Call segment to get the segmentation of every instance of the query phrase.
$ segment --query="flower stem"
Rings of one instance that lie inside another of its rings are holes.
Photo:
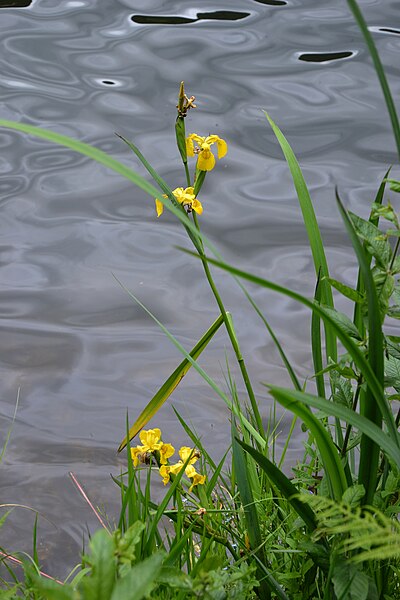
[[[210,271],[209,265],[206,259],[203,249],[203,245],[200,239],[200,244],[201,252],[198,250],[208,282],[212,291],[224,321],[225,326],[238,362],[244,383],[247,391],[257,427],[260,434],[265,438],[265,433],[260,413],[243,356],[242,356],[238,340],[234,329],[231,315],[226,310]],[[196,213],[193,211],[193,218],[196,228],[200,233],[200,229]]]

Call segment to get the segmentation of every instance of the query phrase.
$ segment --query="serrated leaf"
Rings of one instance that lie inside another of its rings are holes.
[[[389,242],[381,239],[382,233],[379,229],[369,221],[363,219],[354,213],[348,212],[348,214],[355,229],[360,238],[365,242],[367,251],[374,257],[376,261],[382,268],[386,269],[389,264],[391,259],[392,251]]]
[[[334,566],[332,579],[336,596],[338,600],[366,600],[368,595],[369,583],[368,577],[355,565],[351,563],[342,561],[338,561]]]
[[[352,338],[357,340],[362,341],[359,331],[349,317],[345,314],[327,306],[321,306],[322,309],[334,320],[337,325],[342,331],[344,333]]]
[[[344,296],[355,302],[362,303],[365,298],[363,294],[337,280],[327,276],[326,280],[330,283],[330,285],[336,289]]]
[[[349,408],[352,406],[353,398],[353,391],[351,381],[345,377],[341,377],[337,371],[332,371],[331,376],[332,398],[335,403],[341,404]]]
[[[385,315],[388,309],[390,299],[393,293],[395,286],[395,281],[394,277],[386,272],[384,272],[379,269],[373,269],[372,273],[376,289],[376,292],[381,312],[381,314]]]
[[[391,356],[400,360],[400,338],[399,338],[395,336],[386,336],[385,340],[386,344],[386,352]]]
[[[385,387],[392,387],[396,389],[400,387],[400,360],[391,356],[385,359]]]
[[[352,508],[359,506],[359,505],[365,494],[365,489],[363,485],[357,484],[348,488],[344,493],[342,498],[343,502],[348,504]]]
[[[128,574],[117,582],[110,600],[140,600],[149,595],[154,586],[159,573],[161,569],[162,562],[164,558],[164,554],[160,553],[156,553],[132,567]]]
[[[99,530],[93,536],[90,543],[90,556],[88,560],[91,566],[91,575],[81,581],[83,596],[85,600],[109,600],[114,586],[116,574],[116,563],[114,555],[114,542],[109,533],[104,530]]]

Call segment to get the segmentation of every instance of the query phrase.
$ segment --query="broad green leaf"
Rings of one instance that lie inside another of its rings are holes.
[[[399,359],[389,355],[385,360],[385,387],[392,387],[399,391],[400,388],[400,361]]]
[[[355,302],[362,303],[365,299],[363,295],[358,291],[350,287],[335,279],[329,277],[325,279],[336,289],[344,296]]]
[[[383,92],[390,118],[399,157],[400,159],[400,127],[398,117],[395,106],[386,77],[385,72],[371,34],[360,10],[356,1],[357,0],[348,0],[348,4],[363,35],[367,45]]]
[[[343,495],[342,501],[347,504],[352,508],[359,506],[361,501],[365,495],[365,489],[363,485],[356,484],[348,488]]]
[[[353,391],[351,382],[346,378],[340,375],[337,370],[333,370],[330,374],[332,394],[332,398],[334,402],[342,405],[348,407],[346,408],[351,408],[353,400]]]
[[[150,401],[140,415],[134,424],[130,429],[128,434],[129,440],[132,440],[157,412],[174,391],[193,364],[186,357],[169,377]],[[193,360],[196,360],[211,340],[223,322],[223,318],[221,314],[189,353]],[[122,451],[127,442],[127,435],[118,447],[118,452]]]
[[[315,408],[321,411],[326,415],[336,417],[355,427],[364,434],[374,440],[380,447],[396,464],[400,470],[400,448],[391,438],[376,425],[365,417],[352,410],[340,405],[307,393],[288,389],[274,387],[267,385],[274,397],[278,394],[283,397],[283,402],[290,403],[298,402]]]
[[[62,585],[53,580],[42,577],[32,576],[36,590],[41,594],[40,598],[47,600],[77,600],[81,597],[74,589],[71,585]],[[10,595],[10,600],[16,600],[19,596]]]
[[[92,538],[90,544],[90,556],[88,560],[91,566],[91,575],[83,579],[81,584],[84,600],[110,600],[116,577],[116,564],[114,554],[114,542],[109,533],[103,529],[96,532]]]
[[[337,561],[333,569],[332,579],[337,600],[366,600],[368,595],[369,583],[367,575],[361,571],[359,567],[347,561]]]
[[[313,510],[308,505],[301,502],[298,498],[299,491],[279,468],[265,456],[252,447],[238,440],[238,443],[243,447],[245,451],[249,453],[265,473],[279,491],[289,502],[293,508],[304,522],[309,531],[314,531],[317,526],[317,521]]]
[[[384,272],[379,269],[374,268],[372,272],[377,296],[382,317],[382,321],[388,309],[390,299],[394,291],[395,281],[394,277],[386,272]]]
[[[324,467],[325,474],[329,484],[330,494],[332,498],[338,501],[342,498],[344,492],[347,487],[347,483],[343,465],[339,456],[336,448],[329,434],[324,425],[311,411],[304,400],[308,395],[301,392],[268,386],[270,392],[275,399],[285,408],[291,411],[301,418],[310,430],[314,437],[319,450]],[[320,400],[326,402],[322,397]],[[300,397],[304,401],[299,401]]]
[[[365,220],[353,213],[349,212],[349,216],[354,227],[357,233],[365,243],[368,252],[370,252],[380,266],[386,270],[391,260],[392,252],[389,242],[385,239],[382,239],[382,232],[370,221]]]
[[[158,552],[134,565],[128,573],[123,578],[118,580],[112,593],[111,600],[142,600],[144,597],[149,596],[156,582],[156,580],[161,570],[162,562],[164,558],[164,554]]]
[[[301,170],[295,155],[284,135],[268,114],[264,110],[264,113],[269,122],[274,133],[280,145],[292,175],[293,182],[296,190],[308,237],[313,258],[315,271],[317,278],[321,277],[321,299],[322,303],[333,308],[333,298],[331,289],[328,283],[324,278],[329,277],[328,267],[323,244],[319,228],[308,189]],[[328,324],[325,324],[327,358],[336,361],[337,355],[336,342],[335,337]]]
[[[345,334],[350,337],[359,341],[362,341],[362,337],[350,318],[346,314],[326,306],[323,306],[325,313],[329,315],[331,318],[343,332]]]

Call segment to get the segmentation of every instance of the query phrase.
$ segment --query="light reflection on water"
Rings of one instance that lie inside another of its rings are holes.
[[[188,129],[203,134],[216,133],[228,140],[229,152],[205,182],[202,227],[226,259],[309,296],[313,295],[314,277],[306,235],[288,171],[261,109],[267,109],[288,137],[302,165],[321,224],[333,277],[352,279],[355,269],[335,206],[333,187],[337,184],[346,203],[364,215],[381,177],[396,157],[385,108],[367,52],[344,0],[331,10],[314,1],[235,0],[197,8],[182,1],[151,0],[144,14],[140,0],[122,0],[113,3],[37,0],[27,9],[2,8],[0,25],[4,50],[0,60],[1,116],[54,129],[100,147],[143,173],[143,169],[114,135],[116,131],[134,140],[172,187],[183,185],[182,171],[174,145],[175,104],[179,81],[185,80],[189,93],[196,95],[199,108],[188,119]],[[171,216],[155,217],[154,202],[117,175],[65,149],[9,131],[0,130],[1,277],[0,315],[3,334],[0,343],[2,432],[8,428],[18,388],[22,391],[17,419],[2,469],[2,501],[29,504],[51,520],[40,525],[41,555],[46,570],[62,575],[76,559],[86,522],[93,529],[98,524],[68,479],[68,471],[75,472],[96,504],[106,503],[110,516],[116,516],[119,497],[108,475],[124,468],[125,459],[114,454],[125,428],[126,408],[133,419],[182,358],[166,338],[115,282],[114,272],[189,349],[218,315],[198,264],[174,249],[175,244],[190,247],[184,232]],[[288,382],[276,350],[228,274],[215,273],[227,305],[232,313],[266,418],[270,404],[261,381]],[[173,395],[173,406],[195,426],[208,448],[221,456],[229,443],[228,412],[194,372]],[[254,288],[254,297],[266,314],[301,378],[311,373],[308,313],[290,300]],[[364,8],[389,75],[395,98],[399,95],[398,31],[393,29],[395,2],[372,0]],[[29,529],[33,521],[31,513],[14,511],[3,534],[2,545],[30,551]],[[223,372],[228,341],[220,331],[200,361],[203,367],[224,387]],[[186,441],[168,402],[157,421],[167,440],[179,446]],[[294,461],[302,449],[300,434],[293,441],[290,457]]]

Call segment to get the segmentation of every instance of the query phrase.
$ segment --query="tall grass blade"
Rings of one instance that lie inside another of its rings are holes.
[[[321,317],[313,310],[311,322],[311,341],[313,361],[314,370],[318,396],[325,398],[325,387],[323,371],[322,349],[321,332]],[[314,301],[320,304],[321,298],[321,284],[319,276],[318,278],[314,296]]]
[[[317,520],[314,512],[311,507],[298,500],[299,491],[279,468],[266,457],[251,446],[239,440],[236,441],[251,455],[256,462],[266,474],[270,480],[291,505],[296,512],[304,522],[307,527],[311,532],[315,530],[317,526]]]
[[[244,510],[246,525],[251,549],[259,559],[261,563],[265,565],[265,556],[263,548],[261,533],[257,510],[254,500],[252,488],[249,481],[248,470],[246,464],[246,458],[242,446],[238,442],[235,436],[238,434],[234,419],[232,419],[232,425],[231,429],[232,437],[232,453],[233,467],[235,471],[236,480],[242,505]],[[261,598],[268,600],[271,596],[271,592],[264,580],[261,580],[260,585]]]
[[[327,476],[328,485],[332,499],[339,501],[347,487],[347,481],[342,463],[335,446],[325,426],[311,411],[308,406],[297,401],[293,397],[292,390],[283,390],[280,388],[271,388],[271,393],[278,402],[285,408],[298,415],[309,428],[314,438],[319,450],[324,467],[325,478]],[[303,392],[295,392],[300,395]]]
[[[384,96],[389,114],[399,157],[400,159],[400,128],[399,121],[392,95],[386,77],[384,69],[371,34],[361,12],[356,0],[348,0],[348,4],[363,35],[373,62]]]
[[[4,443],[0,453],[0,465],[3,460],[6,451],[11,435],[12,431],[15,421],[19,403],[20,392],[20,388],[18,388],[17,393],[15,406],[13,415],[9,429],[8,429]]]
[[[379,304],[375,286],[369,264],[366,258],[366,254],[350,219],[342,204],[337,191],[336,197],[340,212],[349,235],[357,257],[366,292],[368,305],[368,327],[369,331],[368,342],[368,358],[371,368],[375,375],[388,411],[392,412],[384,394],[384,353],[382,327]],[[366,491],[365,502],[368,504],[372,503],[377,481],[380,448],[371,438],[363,434],[360,446],[359,483],[364,485]],[[360,411],[364,416],[379,427],[382,427],[382,411],[375,401],[373,392],[368,384],[366,392],[362,396]]]
[[[157,412],[170,396],[190,369],[192,364],[185,358],[169,377],[146,406],[134,424],[130,429],[128,433],[129,440],[132,440]],[[209,343],[224,321],[221,314],[189,353],[193,360],[197,359]],[[118,448],[118,452],[121,452],[126,445],[127,441],[126,436]]]
[[[301,170],[295,155],[290,145],[281,131],[268,114],[264,110],[264,113],[269,122],[274,133],[280,145],[292,175],[308,237],[313,258],[316,276],[321,278],[321,299],[323,304],[333,308],[333,298],[332,291],[329,284],[324,278],[329,276],[328,267],[323,244],[319,228],[308,189]],[[327,358],[331,358],[335,363],[337,358],[337,352],[335,336],[329,325],[325,323],[326,347]]]

